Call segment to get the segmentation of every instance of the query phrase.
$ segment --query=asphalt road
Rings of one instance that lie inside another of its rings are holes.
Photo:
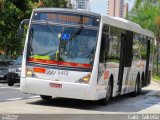
[[[107,119],[108,120],[113,119],[111,120],[130,119],[128,118],[129,116],[131,120],[134,115],[138,120],[142,120],[142,115],[150,113],[153,114],[160,114],[160,83],[159,83],[152,81],[152,84],[148,87],[143,89],[143,90],[142,94],[136,97],[129,97],[129,95],[125,95],[114,98],[109,105],[105,106],[100,106],[97,102],[69,99],[55,98],[50,101],[46,101],[42,100],[39,96],[28,94],[24,94],[19,91],[19,84],[16,84],[16,85],[12,87],[8,87],[6,83],[0,83],[0,120],[2,117],[6,117],[5,113],[8,113],[10,115],[14,115],[17,117],[16,115],[22,120],[34,119],[39,120],[54,118],[56,120],[62,120],[60,119],[67,120],[76,120],[74,119],[83,120],[83,119],[90,120],[98,120],[96,119],[102,120]]]
[[[6,82],[1,80],[0,83],[0,102],[13,101],[18,100],[22,100],[36,98],[40,96],[29,94],[25,94],[20,92],[20,85],[21,84],[17,83],[13,86],[8,86]]]

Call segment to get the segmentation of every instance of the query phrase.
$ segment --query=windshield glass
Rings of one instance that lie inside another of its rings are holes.
[[[63,33],[61,40],[60,55],[60,60],[62,61],[64,61],[60,63],[64,64],[62,63],[64,62],[71,62],[75,63],[90,64],[88,65],[92,64],[93,60],[94,50],[95,52],[96,42],[97,30],[90,29],[79,27],[81,28],[69,27],[65,27]]]
[[[35,60],[37,59],[42,60],[53,60],[51,61],[47,61],[54,64],[57,64],[56,59],[57,61],[58,57],[57,55],[59,50],[59,46],[60,40],[58,39],[58,35],[62,32],[62,28],[61,26],[57,26],[41,25],[32,25],[31,29],[30,30],[29,42],[28,55]]]
[[[21,65],[22,63],[22,56],[19,56],[15,62],[14,65]]]
[[[46,24],[48,25],[33,24],[31,27],[30,32],[28,48],[28,61],[31,62],[35,62],[47,64],[54,64],[62,66],[77,67],[85,67],[89,68],[92,66],[94,54],[96,48],[97,36],[97,30],[85,27],[80,26],[76,27],[70,27],[53,25]]]

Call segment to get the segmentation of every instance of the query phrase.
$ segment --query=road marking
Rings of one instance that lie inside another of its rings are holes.
[[[11,99],[5,99],[8,101],[20,100],[24,98],[13,98]]]
[[[9,89],[7,88],[12,89],[19,89],[21,88],[9,87],[0,87],[0,89]]]
[[[41,96],[32,96],[27,98],[31,99],[34,98],[39,98]]]
[[[39,98],[41,96],[33,96],[29,97],[25,98],[26,97],[22,98],[16,98],[6,99],[6,101],[10,101],[23,100],[28,99]]]

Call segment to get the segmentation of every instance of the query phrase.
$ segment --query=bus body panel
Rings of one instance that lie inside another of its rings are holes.
[[[57,69],[42,67],[38,67],[35,65],[33,66],[27,66],[27,69],[32,69],[30,70],[37,69],[44,69],[45,71],[45,73],[41,73],[35,72],[33,78],[37,78],[45,80],[57,81],[64,82],[75,83],[79,83],[79,80],[86,76],[91,74],[91,72],[74,71],[69,70],[65,70],[61,68],[62,69]]]
[[[33,78],[26,78],[26,82],[28,91],[27,92],[36,94],[41,95],[45,95],[57,97],[60,97],[73,98],[73,97],[77,99],[84,99],[84,97],[88,88],[88,85],[75,83],[71,83],[55,81],[54,82],[50,80],[46,80]],[[52,88],[50,84],[60,84],[62,88],[57,88],[52,86]]]
[[[98,100],[102,98],[104,98],[105,94],[103,90],[103,92],[99,89],[99,86],[90,86],[86,84],[74,83],[70,83],[54,81],[54,82],[50,80],[46,80],[33,78],[21,78],[21,84],[20,88],[21,92],[34,94],[41,95],[46,95],[56,97],[72,98],[76,99],[89,100]],[[55,88],[50,86],[50,84],[61,84],[62,86],[62,88]],[[101,94],[103,93],[103,95]]]

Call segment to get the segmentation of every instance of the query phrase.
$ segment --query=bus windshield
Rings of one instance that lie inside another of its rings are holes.
[[[28,61],[31,62],[37,62],[43,64],[50,64],[63,66],[74,67],[91,68],[93,62],[94,54],[96,48],[97,38],[97,29],[93,29],[85,27],[79,26],[75,27],[69,26],[51,25],[47,24],[32,24],[30,30],[29,36],[28,53]]]

